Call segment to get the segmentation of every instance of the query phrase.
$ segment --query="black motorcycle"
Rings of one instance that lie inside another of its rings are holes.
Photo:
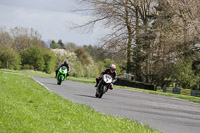
[[[102,94],[105,94],[110,86],[110,84],[111,84],[113,80],[111,76],[107,74],[104,74],[100,81],[99,82],[97,86],[96,92],[95,96],[99,98],[100,98],[104,95]]]

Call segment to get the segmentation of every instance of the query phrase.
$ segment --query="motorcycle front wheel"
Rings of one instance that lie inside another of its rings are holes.
[[[58,80],[57,84],[60,85],[61,85],[61,84],[63,77],[64,76],[60,76],[60,78]]]

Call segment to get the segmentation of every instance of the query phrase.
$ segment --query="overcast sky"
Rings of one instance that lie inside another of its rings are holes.
[[[54,40],[57,42],[60,38],[64,43],[69,42],[73,42],[78,45],[93,44],[91,45],[98,44],[99,38],[102,37],[105,33],[104,29],[100,28],[103,26],[96,26],[93,31],[84,34],[83,30],[71,30],[70,27],[74,24],[80,24],[85,22],[88,20],[89,16],[80,15],[80,14],[72,12],[73,9],[77,8],[78,5],[72,0],[0,0],[0,27],[4,27],[8,30],[17,26],[28,28],[32,28],[38,31],[44,41]]]

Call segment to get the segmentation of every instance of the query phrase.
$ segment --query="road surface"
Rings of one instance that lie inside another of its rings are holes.
[[[67,80],[62,83],[62,85],[56,85],[56,79],[43,78],[37,77],[32,77],[39,82],[51,91],[56,93],[64,98],[74,102],[88,105],[95,109],[95,110],[104,114],[108,114],[116,116],[124,117],[133,119],[138,121],[160,131],[164,133],[200,133],[200,104],[194,103],[180,99],[163,96],[146,93],[133,90],[122,89],[118,88],[114,88],[114,90],[110,90],[100,99],[95,97],[95,90],[94,85],[76,82],[74,82]]]

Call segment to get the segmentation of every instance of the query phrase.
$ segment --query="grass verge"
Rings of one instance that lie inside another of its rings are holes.
[[[49,74],[42,72],[30,70],[19,70],[21,71],[6,69],[0,69],[0,72],[6,72],[17,73],[27,75],[29,75],[41,77],[52,78],[56,76],[52,74]]]
[[[135,88],[120,86],[115,86],[117,87],[127,89],[133,89],[139,91],[146,92],[152,94],[161,95],[171,97],[177,98],[189,101],[196,103],[199,103],[200,105],[200,97],[189,96],[187,95],[176,94],[165,92],[167,93],[157,91],[147,90]]]
[[[0,72],[0,129],[1,133],[14,132],[40,132],[44,133],[48,132],[59,132],[82,133],[86,132],[89,133],[125,133],[157,133],[158,131],[152,129],[147,126],[143,125],[138,122],[127,119],[112,116],[108,115],[103,115],[95,111],[89,107],[85,105],[77,104],[64,99],[56,94],[51,92],[47,90],[30,78],[22,75],[17,75],[6,73]]]

